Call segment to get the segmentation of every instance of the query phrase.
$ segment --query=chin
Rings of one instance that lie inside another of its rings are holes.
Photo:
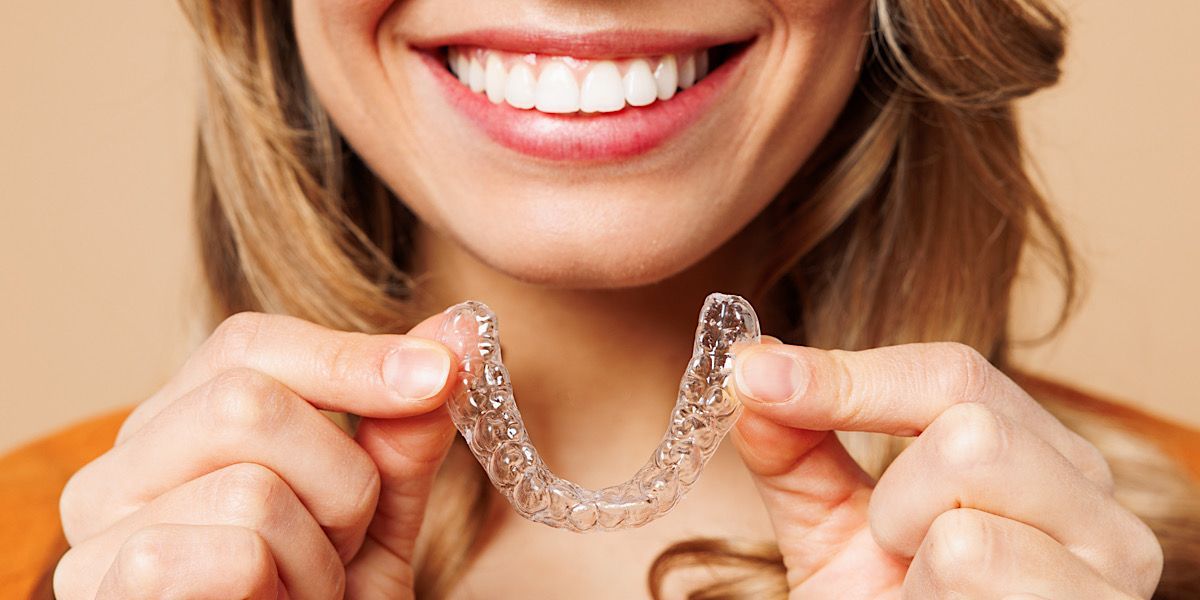
[[[468,236],[471,242],[458,241],[467,252],[492,269],[514,279],[527,283],[562,289],[618,289],[650,285],[675,276],[700,262],[717,247],[714,239],[683,236],[678,228],[656,230],[643,225],[622,230],[530,231],[526,228],[506,230],[521,232],[515,235],[504,234],[502,229],[496,229],[497,235]]]
[[[407,199],[410,207],[446,244],[453,245],[492,270],[519,281],[558,288],[579,289],[629,288],[653,284],[683,273],[713,254],[751,220],[760,208],[757,204],[712,189],[708,194],[693,185],[641,185],[642,190],[625,183],[579,182],[571,186],[538,185],[515,181],[483,191],[443,190],[441,197],[423,196]],[[664,181],[679,181],[664,175]]]

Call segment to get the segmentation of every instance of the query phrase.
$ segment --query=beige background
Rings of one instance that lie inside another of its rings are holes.
[[[190,42],[173,2],[96,2],[89,0],[4,0],[0,7],[0,199],[0,449],[28,440],[95,412],[141,400],[173,371],[196,336],[188,324],[198,302],[187,210],[195,88]],[[1134,7],[1120,0],[1086,0],[1067,5],[1076,28],[1063,86],[1030,101],[1026,108],[1032,151],[1089,268],[1090,290],[1082,311],[1058,340],[1020,352],[1022,363],[1092,389],[1118,395],[1162,415],[1200,426],[1199,318],[1196,311],[1200,218],[1200,63],[1193,36],[1200,10],[1196,0],[1159,0]],[[1032,278],[1020,310],[1021,331],[1034,332],[1052,308],[1053,299],[1040,279]]]

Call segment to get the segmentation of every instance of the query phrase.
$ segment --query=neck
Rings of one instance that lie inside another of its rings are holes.
[[[416,267],[423,297],[434,311],[471,298],[488,304],[498,316],[505,363],[512,375],[514,393],[533,442],[553,469],[579,483],[596,487],[621,481],[641,465],[664,430],[683,369],[689,359],[698,313],[706,296],[714,291],[747,295],[754,275],[736,265],[746,243],[741,235],[681,273],[651,285],[616,289],[563,289],[522,281],[492,268],[449,239],[421,225],[415,233]]]

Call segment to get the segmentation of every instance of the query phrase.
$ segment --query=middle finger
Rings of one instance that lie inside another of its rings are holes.
[[[900,556],[913,557],[935,520],[945,512],[961,508],[973,508],[1030,525],[1049,535],[1093,568],[1130,593],[1139,593],[1157,581],[1157,568],[1143,560],[1152,561],[1158,544],[1146,526],[1055,450],[1032,432],[977,404],[964,404],[947,411],[890,465],[879,480],[870,502],[870,524],[876,540],[884,549]]]
[[[102,574],[129,538],[145,528],[164,524],[200,526],[235,526],[254,531],[266,542],[277,566],[278,574],[291,598],[339,598],[344,587],[343,561],[317,523],[286,484],[270,470],[256,464],[240,463],[209,474],[169,491],[141,509],[118,522],[104,532],[73,548],[63,557],[60,569],[73,574]],[[69,597],[94,597],[100,582],[87,580],[85,575],[82,579],[60,582]]]
[[[1031,429],[1101,486],[1112,486],[1107,464],[1095,448],[1048,413],[1036,401],[971,347],[955,343],[908,344],[853,352],[784,345],[757,345],[740,351],[736,362],[735,381],[748,409],[782,425],[798,429],[815,430],[865,431],[904,436],[917,436],[945,411],[960,404],[978,403]]]
[[[72,545],[82,542],[171,489],[229,465],[248,462],[266,466],[284,479],[340,549],[358,548],[378,498],[380,479],[376,467],[363,450],[330,420],[282,384],[254,371],[234,370],[222,374],[167,408],[131,437],[79,471],[66,485],[62,498],[64,532]]]

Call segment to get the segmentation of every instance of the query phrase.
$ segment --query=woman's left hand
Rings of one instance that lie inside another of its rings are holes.
[[[820,350],[768,342],[739,352],[735,381],[747,407],[733,435],[769,510],[794,598],[966,597],[975,598],[1150,598],[1158,582],[1163,564],[1162,551],[1151,529],[1114,500],[1112,474],[1097,449],[1062,424],[971,347],[951,343],[913,344],[856,352]],[[858,467],[834,435],[833,430],[873,432],[916,437],[876,482]]]

